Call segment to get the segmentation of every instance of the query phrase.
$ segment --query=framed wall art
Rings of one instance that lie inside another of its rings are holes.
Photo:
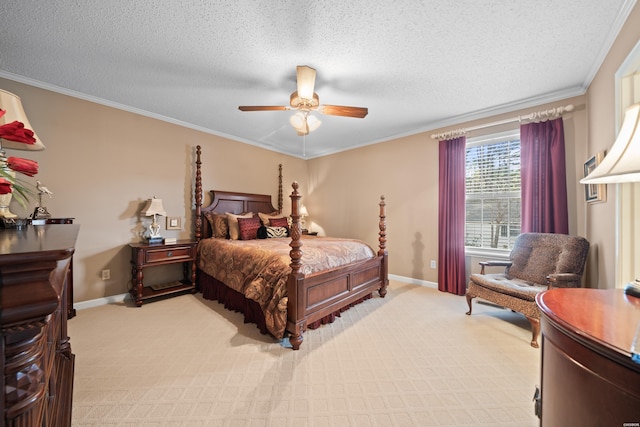
[[[167,217],[166,220],[166,229],[169,230],[182,230],[181,217]]]
[[[589,203],[606,202],[606,184],[585,184],[585,200]],[[601,162],[605,155],[605,151],[600,151],[595,155],[591,157],[588,161],[584,163],[584,177],[588,176],[590,172],[594,170]]]

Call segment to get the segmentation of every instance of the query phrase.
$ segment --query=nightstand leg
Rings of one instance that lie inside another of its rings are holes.
[[[143,302],[142,295],[143,297],[143,269],[136,266],[134,269],[134,282],[135,296],[135,300],[136,306],[141,307]]]

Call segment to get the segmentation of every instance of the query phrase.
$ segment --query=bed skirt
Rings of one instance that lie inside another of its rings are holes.
[[[244,323],[255,323],[262,334],[270,334],[267,328],[263,312],[259,304],[255,301],[248,299],[242,294],[228,287],[218,280],[210,276],[201,270],[198,270],[198,288],[205,299],[219,301],[227,309],[244,314]],[[333,323],[341,313],[358,304],[372,297],[372,294],[368,294],[356,301],[318,320],[307,325],[307,329],[315,329],[325,324]]]

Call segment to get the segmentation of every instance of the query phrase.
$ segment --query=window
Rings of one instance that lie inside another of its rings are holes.
[[[466,180],[465,247],[470,248],[492,249],[510,251],[516,238],[520,233],[520,140],[519,129],[508,132],[467,139],[466,152]]]

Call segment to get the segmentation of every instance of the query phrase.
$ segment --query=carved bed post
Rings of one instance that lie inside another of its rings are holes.
[[[292,248],[290,252],[291,262],[290,266],[292,270],[288,279],[287,287],[288,293],[287,320],[288,328],[291,334],[289,340],[294,350],[298,350],[303,340],[303,332],[306,326],[304,320],[299,320],[303,312],[302,299],[298,294],[298,283],[303,277],[301,270],[302,245],[301,238],[301,228],[299,210],[299,202],[301,197],[298,191],[299,184],[295,181],[292,183],[293,191],[290,196],[292,204],[292,210],[291,215],[292,223],[290,228],[291,240],[290,247]]]
[[[382,268],[383,270],[381,273],[384,278],[383,282],[379,290],[379,295],[384,298],[387,292],[388,280],[388,253],[386,249],[386,207],[385,198],[383,194],[380,199],[379,205],[380,209],[379,218],[380,218],[379,225],[379,247],[378,256],[382,256],[384,260]]]
[[[283,185],[282,168],[282,164],[279,164],[279,176],[278,197],[278,210],[281,214],[282,213],[283,205]]]
[[[195,239],[198,243],[202,236],[202,217],[201,213],[202,201],[202,189],[201,166],[201,146],[197,144],[196,149],[196,165],[195,188]]]
[[[196,165],[195,188],[195,238],[196,242],[199,242],[202,236],[202,216],[201,212],[202,202],[202,188],[201,165],[201,145],[196,145]],[[196,284],[196,290],[199,290],[197,279],[197,264],[195,258],[191,266],[191,277],[192,283]]]

